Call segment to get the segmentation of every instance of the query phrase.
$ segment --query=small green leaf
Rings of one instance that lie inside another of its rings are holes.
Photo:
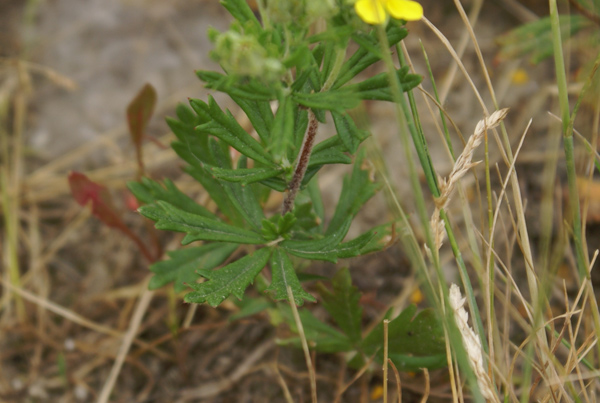
[[[309,47],[305,44],[302,44],[294,49],[289,56],[286,57],[283,61],[283,65],[287,68],[295,68],[299,71],[310,65],[313,61],[312,53]]]
[[[321,228],[325,219],[324,203],[323,202],[321,192],[319,188],[318,182],[316,180],[308,183],[307,188],[308,193],[312,202],[314,209],[314,211],[319,220],[318,224]]]
[[[222,185],[223,182],[216,179],[207,168],[203,167],[198,168],[192,167],[188,167],[184,170],[201,184],[203,188],[207,191],[211,198],[219,208],[219,209],[234,225],[244,226],[244,219],[230,200]]]
[[[233,97],[257,101],[270,101],[276,99],[277,88],[273,86],[266,86],[255,79],[249,78],[243,82],[235,78],[211,71],[195,71],[198,77],[207,83],[206,87],[215,90],[224,92]]]
[[[238,182],[244,185],[262,181],[266,179],[272,178],[277,176],[283,172],[283,169],[279,168],[272,168],[268,167],[260,168],[228,169],[216,167],[210,167],[209,170],[215,177],[231,182]]]
[[[335,62],[336,53],[336,49],[338,45],[330,41],[325,43],[325,50],[323,56],[323,61],[321,71],[321,81],[325,82],[329,76]],[[348,44],[344,44],[343,47],[346,48]],[[320,90],[320,88],[317,89]]]
[[[262,224],[261,233],[265,240],[270,241],[277,239],[278,235],[278,229],[276,224],[270,220],[264,219],[263,218]]]
[[[348,268],[341,268],[335,275],[332,280],[333,291],[331,291],[321,283],[317,284],[318,291],[323,301],[324,307],[353,344],[357,345],[362,340],[361,331],[362,309],[359,304],[360,294],[357,288],[352,285],[352,281]]]
[[[362,35],[358,33],[352,36],[352,39],[361,46],[344,64],[341,69],[337,79],[332,89],[337,89],[348,82],[358,74],[369,66],[380,60],[380,47],[375,30],[369,35]],[[402,26],[391,23],[389,23],[386,31],[390,46],[394,46],[408,34],[407,30]]]
[[[352,164],[352,158],[343,152],[344,146],[340,144],[336,146],[316,151],[311,154],[309,162],[307,167],[321,166],[327,164]]]
[[[217,306],[232,294],[239,299],[242,299],[245,289],[253,282],[255,278],[265,266],[268,262],[272,251],[268,248],[263,248],[256,251],[252,254],[244,257],[217,270],[199,270],[198,274],[207,279],[204,283],[194,284],[190,286],[195,290],[185,295],[184,300],[189,303],[202,303],[206,302],[213,307]]]
[[[313,206],[312,202],[308,202],[295,205],[293,212],[294,213],[295,221],[293,225],[293,229],[301,231],[308,231],[318,226],[319,226],[320,220],[313,210]]]
[[[260,183],[275,190],[279,192],[284,192],[287,188],[287,182],[285,181],[281,178],[274,177],[272,178],[271,178],[260,181]]]
[[[361,167],[365,158],[365,154],[362,150],[357,156],[351,177],[345,176],[342,189],[334,215],[330,223],[326,233],[330,234],[334,232],[350,217],[354,217],[358,212],[364,203],[372,197],[380,186],[371,180],[368,172]]]
[[[369,136],[369,133],[363,130],[358,129],[353,119],[346,113],[340,113],[333,111],[332,115],[338,136],[340,140],[348,152],[355,154],[358,148],[359,144]]]
[[[164,187],[159,183],[145,177],[139,182],[129,182],[127,185],[131,192],[135,195],[137,199],[146,204],[150,204],[160,200],[167,202],[176,207],[187,212],[210,218],[216,219],[216,216],[208,210],[183,193],[175,186],[173,182],[168,179],[164,179]]]
[[[187,106],[179,102],[176,107],[176,114],[179,120],[186,125],[193,127],[200,124],[200,120],[198,116]]]
[[[175,119],[167,117],[166,121],[170,128],[176,136],[178,141],[171,143],[172,147],[177,154],[185,161],[192,166],[200,167],[211,160],[208,154],[208,136],[204,133],[199,133],[195,131],[195,125],[191,125]],[[201,121],[198,118],[196,125]]]
[[[290,160],[295,160],[297,157],[297,155],[300,151],[304,136],[308,126],[308,110],[301,108],[297,108],[295,117],[294,136],[294,157]]]
[[[297,220],[294,213],[288,212],[283,218],[280,214],[275,215],[268,220],[264,219],[262,221],[262,228],[261,232],[266,240],[274,240],[280,237],[287,239],[290,237],[289,232],[295,224]]]
[[[221,110],[212,97],[209,96],[209,112],[213,120],[196,127],[196,130],[209,133],[219,138],[243,154],[266,165],[273,165],[271,158],[265,151],[263,146],[244,130],[230,112],[225,113]],[[202,102],[193,99],[189,101],[193,105]]]
[[[374,252],[379,251],[387,245],[391,236],[393,223],[391,224],[384,224],[374,228],[352,240],[341,244],[338,248],[338,258],[349,258]]]
[[[389,335],[389,348],[392,353],[399,354],[411,354],[421,356],[445,353],[445,340],[442,325],[435,312],[432,308],[424,309],[415,316],[416,308],[413,304],[414,309],[411,314],[401,315],[394,321],[390,322],[388,329]],[[410,320],[405,323],[404,318]]]
[[[260,24],[246,0],[221,0],[221,3],[225,9],[226,8],[236,21],[238,21],[243,24],[250,24],[256,29],[262,29]]]
[[[280,102],[279,107],[276,113],[270,136],[271,141],[270,148],[270,152],[275,162],[279,164],[285,159],[287,159],[288,149],[293,146],[294,134],[294,113],[297,108],[291,98],[292,97],[284,97]]]
[[[264,143],[268,143],[274,119],[273,113],[269,102],[244,99],[236,96],[232,96],[232,99],[240,106],[247,116],[259,136]]]
[[[254,192],[252,185],[243,186],[239,183],[223,181],[219,184],[233,206],[245,221],[252,226],[255,230],[259,230],[261,226],[261,222],[264,217],[263,211]],[[227,166],[230,162],[229,154],[220,147],[216,140],[211,139],[211,149],[214,160],[219,166]],[[241,156],[238,162],[238,169],[246,169],[247,160],[245,156]]]
[[[393,101],[393,97],[390,86],[387,73],[382,73],[356,84],[351,84],[343,87],[343,89],[354,93],[361,99],[370,100]],[[405,92],[409,91],[419,85],[424,77],[414,74],[408,74],[408,67],[406,66],[396,72],[402,91]]]
[[[283,236],[287,235],[292,228],[295,224],[297,220],[296,216],[297,210],[294,210],[294,212],[288,212],[283,216],[279,216],[278,221],[278,229],[279,235]]]
[[[355,92],[349,91],[344,88],[344,89],[326,91],[327,92],[299,93],[294,93],[292,96],[295,102],[301,105],[318,110],[333,110],[341,112],[359,106],[360,98]]]
[[[195,283],[198,277],[195,270],[202,269],[212,269],[221,264],[237,249],[238,245],[229,243],[212,243],[200,246],[188,248],[167,252],[169,259],[158,262],[150,266],[150,270],[156,274],[151,278],[148,289],[155,290],[171,282],[174,283],[175,292],[180,292],[186,289],[186,284],[190,284]]]
[[[138,210],[141,214],[155,221],[157,229],[168,230],[187,233],[181,243],[185,245],[198,240],[229,242],[248,244],[260,244],[264,243],[264,239],[257,233],[230,225],[217,220],[207,218],[199,215],[186,212],[166,202],[158,201],[151,205],[142,206]]]
[[[313,260],[323,260],[335,263],[337,260],[339,251],[336,249],[346,235],[352,221],[352,216],[339,227],[337,231],[322,239],[306,240],[287,240],[280,243],[279,246],[289,253],[296,256]]]
[[[271,264],[272,280],[271,284],[266,291],[272,293],[273,299],[277,301],[282,300],[288,300],[287,287],[291,287],[295,304],[299,306],[303,305],[304,300],[316,302],[315,298],[303,289],[297,277],[291,261],[288,255],[279,248],[276,247],[271,257]]]

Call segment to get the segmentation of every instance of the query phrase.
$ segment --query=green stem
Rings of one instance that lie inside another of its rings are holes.
[[[574,156],[573,135],[568,96],[566,73],[564,63],[564,59],[557,6],[556,0],[549,0],[551,24],[553,38],[554,56],[558,92],[561,114],[563,140],[565,155],[569,194],[569,199],[572,217],[573,233],[578,270],[581,282],[585,278],[589,278],[587,258],[584,252],[580,208],[579,196],[577,189]]]
[[[409,131],[425,174],[428,186],[434,197],[440,196],[440,192],[437,183],[437,178],[433,169],[433,165],[422,134],[417,132],[414,122],[406,120],[411,116],[407,102],[402,93],[393,62],[389,50],[390,46],[383,25],[378,25],[377,30],[382,52],[382,59],[386,66],[400,130],[400,135],[408,166],[411,183],[420,217],[426,236],[427,244],[432,252],[434,260],[433,264],[438,274],[438,279],[443,299],[448,303],[449,290],[442,275],[437,250],[434,244],[429,223],[429,218],[425,208],[425,202],[413,161],[409,142],[405,127]],[[470,366],[466,361],[466,357],[462,343],[462,339],[452,316],[448,310],[444,316],[444,322],[449,331],[453,348],[456,352],[461,368],[465,371],[470,387],[473,392],[475,401],[483,401],[475,376]],[[460,268],[465,285],[465,289],[472,315],[475,319],[483,345],[487,346],[480,317],[462,256],[452,232],[448,218],[444,211],[440,211],[440,215],[444,219],[445,225],[457,263]]]
[[[440,193],[436,175],[423,132],[420,128],[416,104],[412,92],[407,93],[411,107],[414,112],[411,116],[405,99],[402,95],[396,75],[392,73],[389,80],[396,85],[392,85],[392,94],[399,94],[395,99],[401,106],[405,117],[412,116],[417,123],[408,122],[408,128],[425,174],[429,188],[434,197],[438,197]],[[455,238],[449,218],[444,210],[440,210],[440,216],[444,222],[446,231],[459,269],[460,276],[465,288],[465,294],[469,301],[469,307],[471,315],[474,319],[478,333],[485,351],[488,352],[488,346],[480,314],[473,290],[463,258]],[[397,48],[397,54],[401,66],[406,65],[401,49],[398,45]],[[429,229],[429,223],[425,220],[424,225]],[[439,282],[444,283],[442,275]],[[393,64],[391,64],[392,67],[395,71]]]

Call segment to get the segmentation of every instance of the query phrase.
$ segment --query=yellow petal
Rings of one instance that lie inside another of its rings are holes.
[[[364,21],[369,24],[381,24],[385,23],[386,19],[386,13],[381,1],[382,0],[358,0],[355,4],[355,10],[359,17]]]
[[[398,19],[402,19],[408,21],[413,21],[420,20],[423,15],[423,10],[422,6],[418,3],[414,1],[404,0],[388,0],[386,3],[386,8],[389,13],[393,18]]]

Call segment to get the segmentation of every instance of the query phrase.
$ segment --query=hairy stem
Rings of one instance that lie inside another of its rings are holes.
[[[292,179],[288,185],[288,189],[283,203],[282,214],[284,215],[292,210],[294,206],[294,201],[303,179],[305,175],[317,132],[318,122],[313,112],[309,108],[308,113],[308,125],[297,161]]]

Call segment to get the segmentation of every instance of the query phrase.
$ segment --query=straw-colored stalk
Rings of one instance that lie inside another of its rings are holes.
[[[444,224],[440,217],[440,211],[446,208],[457,183],[471,168],[480,162],[472,162],[473,154],[483,140],[486,131],[499,125],[501,121],[505,118],[508,112],[508,107],[494,112],[488,117],[479,121],[472,136],[469,139],[463,151],[457,159],[449,176],[439,180],[440,196],[435,199],[435,210],[430,221],[434,236],[435,246],[439,250],[445,237]]]
[[[480,339],[468,324],[468,314],[464,308],[465,298],[462,297],[459,287],[453,283],[450,288],[449,297],[449,301],[454,313],[455,320],[462,336],[463,344],[467,353],[470,364],[475,374],[479,388],[484,398],[497,403],[498,399],[493,389],[491,380],[484,367],[483,360],[483,353]]]

